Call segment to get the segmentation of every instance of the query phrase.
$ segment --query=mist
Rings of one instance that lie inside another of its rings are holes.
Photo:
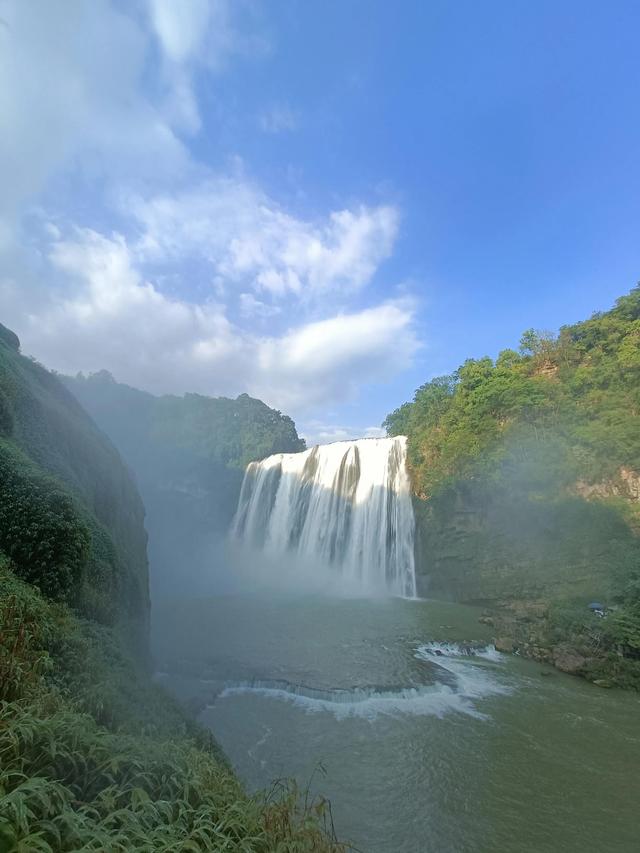
[[[0,0],[0,853],[174,853],[637,853],[640,792],[640,300],[639,0],[591,3],[351,0],[347,3],[247,0]]]

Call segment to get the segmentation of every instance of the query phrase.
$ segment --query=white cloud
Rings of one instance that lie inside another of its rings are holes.
[[[79,156],[94,173],[107,172],[110,178],[134,175],[138,178],[179,173],[189,164],[186,152],[157,105],[142,92],[141,82],[148,56],[149,38],[137,21],[104,0],[93,0],[90,7],[82,0],[59,2],[4,2],[0,4],[0,124],[5,130],[0,136],[0,216],[13,225],[26,202],[45,188],[50,177],[75,162]]]
[[[374,381],[382,381],[409,366],[419,344],[412,330],[413,307],[408,301],[398,302],[389,301],[375,307],[306,324],[277,339],[263,341],[259,351],[259,365],[265,391],[271,398],[276,395],[290,407],[296,407],[298,400],[304,399],[307,406],[319,406],[333,400],[351,399],[360,385]]]
[[[241,26],[237,19],[239,11],[246,10],[246,3],[241,3],[236,0],[147,0],[150,18],[153,29],[167,60],[178,65],[202,65],[211,71],[222,71],[233,56],[263,56],[269,52],[269,45],[263,34]]]
[[[196,134],[201,128],[201,118],[193,82],[197,70],[202,67],[211,72],[221,72],[234,54],[260,53],[261,41],[244,36],[235,26],[232,20],[233,6],[226,0],[148,0],[149,19],[161,49],[162,61],[159,77],[164,85],[163,113],[174,127],[187,134]]]
[[[382,438],[387,434],[383,428],[372,426],[366,427],[350,426],[344,426],[329,424],[316,420],[311,420],[298,424],[298,433],[307,440],[307,446],[364,438]]]
[[[63,372],[110,370],[120,379],[155,392],[251,393],[284,410],[303,413],[354,396],[360,384],[383,379],[409,365],[417,344],[412,328],[413,305],[390,299],[364,310],[362,293],[395,246],[400,213],[394,206],[358,204],[309,218],[294,214],[236,169],[223,176],[193,159],[182,136],[196,134],[202,124],[195,80],[225,68],[232,56],[264,55],[265,41],[236,27],[239,5],[223,0],[149,0],[131,6],[107,0],[76,0],[0,0],[0,103],[0,124],[11,131],[0,134],[0,307],[3,319],[21,335],[25,351]],[[283,104],[264,109],[264,131],[292,130],[298,118]],[[86,210],[103,231],[69,224],[68,210]],[[49,209],[50,217],[23,215],[34,199]],[[190,278],[194,268],[208,289],[203,295]],[[62,192],[46,197],[54,178]]]
[[[124,379],[155,391],[183,391],[186,377],[197,386],[192,390],[202,390],[207,381],[205,371],[208,364],[230,370],[235,358],[242,355],[242,343],[219,305],[213,302],[197,305],[166,297],[137,270],[124,238],[117,234],[106,237],[88,229],[77,230],[74,237],[54,244],[50,256],[52,266],[61,276],[65,284],[64,291],[52,292],[48,303],[30,313],[28,325],[22,331],[25,348],[53,367],[63,371],[96,370],[106,366]],[[216,384],[212,376],[207,384]]]
[[[154,29],[168,57],[175,62],[184,62],[198,55],[206,36],[211,12],[214,7],[218,10],[218,25],[222,17],[224,23],[223,30],[227,32],[226,19],[226,3],[215,3],[210,0],[183,0],[179,4],[172,0],[149,0],[150,13]]]
[[[397,210],[390,206],[366,207],[332,212],[324,221],[310,222],[295,217],[281,209],[276,202],[246,180],[233,178],[216,178],[179,194],[157,195],[149,199],[129,198],[123,199],[123,207],[136,218],[143,231],[137,249],[149,260],[159,261],[197,255],[211,263],[218,274],[278,297],[291,293],[308,297],[338,289],[343,293],[356,291],[368,284],[378,267],[391,253],[397,233],[399,217]]]
[[[278,306],[268,304],[258,299],[252,293],[241,293],[239,298],[241,314],[246,317],[254,317],[265,319],[279,315],[282,309]]]
[[[0,0],[0,126],[5,129],[0,135],[0,219],[4,219],[4,228],[13,228],[25,205],[47,187],[48,181],[66,169],[110,182],[152,182],[155,187],[170,186],[195,167],[179,134],[196,132],[200,126],[199,110],[192,77],[198,67],[220,70],[234,54],[255,55],[265,52],[263,39],[237,31],[227,0],[148,0],[150,23],[136,6],[100,0],[34,0]]]
[[[389,302],[376,307],[302,325],[280,337],[260,336],[238,327],[229,320],[223,306],[213,301],[197,305],[165,294],[143,276],[123,235],[115,234],[107,237],[89,229],[77,229],[71,236],[52,244],[48,257],[51,267],[64,283],[64,288],[49,288],[26,312],[17,292],[6,285],[1,290],[8,316],[21,318],[16,325],[25,350],[60,372],[94,371],[106,367],[122,380],[156,392],[195,391],[208,394],[234,394],[247,391],[284,410],[301,412],[319,405],[351,398],[360,383],[380,380],[408,364],[417,345],[411,329],[412,311],[410,304]]]

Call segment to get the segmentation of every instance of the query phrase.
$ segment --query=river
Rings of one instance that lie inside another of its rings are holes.
[[[293,777],[330,797],[338,836],[368,853],[630,853],[640,845],[640,696],[615,690],[605,690],[540,664],[496,653],[476,608],[449,603],[391,598],[354,599],[319,596],[228,596],[156,607],[153,639],[160,680],[199,711],[201,722],[210,727],[249,790],[266,787],[277,777]]]

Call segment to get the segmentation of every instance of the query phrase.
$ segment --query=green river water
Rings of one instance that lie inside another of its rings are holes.
[[[199,710],[201,721],[212,729],[247,788],[267,787],[275,777],[293,777],[330,797],[338,837],[369,853],[631,853],[640,849],[640,695],[614,690],[605,690],[541,665],[495,652],[474,608],[442,602],[381,599],[282,598],[229,596],[157,607],[154,623],[154,644],[160,680]]]

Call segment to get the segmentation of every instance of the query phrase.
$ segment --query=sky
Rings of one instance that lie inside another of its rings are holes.
[[[19,333],[24,351],[61,373],[107,369],[119,380],[155,393],[252,394],[290,415],[310,442],[379,434],[382,420],[422,384],[472,358],[516,347],[523,329],[553,330],[607,308],[640,279],[640,65],[637,60],[640,13],[638,0],[483,0],[268,0],[0,0],[0,321]]]

